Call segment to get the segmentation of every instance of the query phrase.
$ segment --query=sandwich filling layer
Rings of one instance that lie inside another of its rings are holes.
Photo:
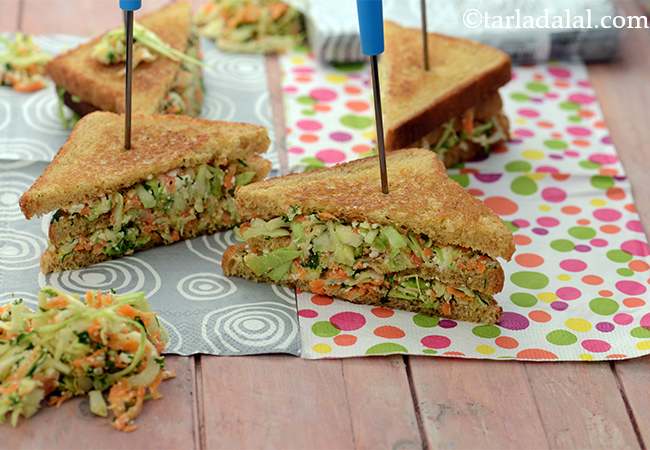
[[[235,225],[239,219],[233,196],[236,187],[251,183],[265,173],[265,162],[257,155],[245,161],[239,160],[233,162],[219,163],[215,161],[195,167],[185,168],[159,175],[120,191],[57,211],[51,221],[49,232],[50,243],[43,260],[43,269],[46,273],[53,267],[74,268],[80,265],[79,259],[91,257],[100,260],[130,254],[138,250],[161,244],[168,244],[209,232],[215,232]]]
[[[256,278],[307,288],[312,292],[340,296],[347,299],[368,298],[377,300],[400,299],[431,310],[445,309],[458,302],[487,306],[495,304],[491,294],[502,289],[503,274],[498,262],[487,256],[471,250],[455,246],[438,245],[424,235],[397,229],[395,227],[364,222],[342,223],[333,216],[324,213],[303,215],[298,208],[292,208],[288,215],[268,220],[254,219],[240,227],[240,233],[245,242],[238,272],[233,274],[249,273]]]
[[[464,112],[461,116],[453,118],[434,130],[412,145],[412,147],[427,148],[435,152],[448,167],[469,159],[476,159],[482,156],[486,156],[502,143],[509,138],[509,125],[508,120],[502,110],[502,101],[499,94],[494,94],[479,105]]]
[[[201,66],[181,61],[178,71],[170,89],[160,103],[158,112],[162,114],[183,114],[195,117],[200,115],[203,101],[204,89]],[[98,110],[96,106],[84,101],[79,97],[67,92],[62,86],[56,86],[59,100],[59,116],[65,127],[69,128],[82,116]],[[200,40],[197,31],[193,29],[190,35],[185,53],[194,59],[201,60]],[[74,113],[72,119],[66,119],[62,108],[65,103]],[[113,50],[107,49],[104,58],[108,58]],[[144,63],[150,60],[143,58]]]

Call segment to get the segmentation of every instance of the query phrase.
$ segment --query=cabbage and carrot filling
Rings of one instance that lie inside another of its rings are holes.
[[[417,142],[413,144],[415,147],[428,148],[435,152],[443,161],[447,152],[453,149],[459,149],[463,151],[469,150],[470,146],[480,146],[484,153],[488,154],[494,149],[496,144],[505,141],[509,138],[509,121],[502,111],[502,102],[499,94],[494,94],[480,104],[465,111],[461,116],[451,119],[425,136]]]
[[[75,252],[90,252],[112,257],[130,254],[137,250],[161,243],[168,244],[204,233],[230,227],[238,223],[239,219],[233,196],[236,187],[248,184],[256,177],[256,173],[243,159],[219,166],[216,162],[169,172],[110,195],[106,195],[88,202],[71,206],[56,212],[50,226],[50,246],[47,252],[55,252],[59,261],[63,261]]]
[[[145,400],[160,398],[158,387],[162,381],[174,375],[164,369],[163,351],[167,341],[167,335],[142,293],[120,295],[88,291],[82,299],[46,286],[38,294],[38,310],[32,310],[21,300],[0,306],[0,423],[7,419],[15,426],[21,416],[28,418],[37,412],[43,403],[58,405],[73,397],[88,394],[91,412],[102,417],[112,416],[113,427],[122,431],[131,431],[135,428],[134,421],[141,411]]]
[[[289,215],[268,220],[254,219],[240,227],[240,234],[247,244],[247,252],[242,261],[256,276],[279,282],[307,284],[313,292],[327,293],[330,286],[354,295],[402,298],[417,301],[458,300],[487,302],[490,297],[478,291],[484,291],[495,271],[500,270],[497,261],[477,252],[455,246],[439,246],[425,235],[401,230],[391,226],[362,222],[343,223],[327,213],[302,215],[297,207],[292,209]],[[449,287],[449,282],[458,287]]]
[[[46,86],[46,80],[44,75],[45,69],[45,65],[51,58],[48,54],[44,53],[33,41],[31,37],[17,32],[14,42],[0,36],[0,44],[4,46],[5,50],[0,55],[0,86],[4,85],[13,87],[13,89],[19,92],[33,92],[42,89]]]
[[[281,1],[273,0],[213,0],[200,7],[195,20],[203,35],[223,43],[244,44],[265,41],[265,48],[260,50],[288,50],[302,40],[303,27],[301,15],[296,9]]]
[[[471,144],[476,144],[480,146],[485,154],[489,154],[494,148],[495,144],[502,142],[508,139],[507,131],[507,120],[503,114],[495,116],[483,121],[477,121],[470,116],[465,115],[462,119],[452,119],[441,126],[441,128],[432,134],[425,136],[417,146],[428,148],[443,158],[448,151],[457,147],[464,151],[468,150]]]

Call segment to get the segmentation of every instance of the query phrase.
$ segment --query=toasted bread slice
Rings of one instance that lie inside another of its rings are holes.
[[[101,40],[100,36],[55,58],[47,64],[47,72],[57,86],[64,88],[67,92],[100,110],[116,112],[124,112],[124,78],[121,74],[124,65],[105,66],[91,57],[93,47]],[[133,111],[150,114],[158,112],[163,99],[172,86],[181,63],[160,56],[154,62],[141,64],[134,70],[133,85]],[[173,48],[185,53],[192,28],[190,3],[183,1],[179,1],[168,5],[151,14],[138,18],[138,22],[152,31]]]
[[[410,149],[388,153],[387,159],[389,194],[382,194],[380,187],[380,176],[377,158],[368,158],[306,173],[289,175],[241,187],[236,194],[237,205],[243,220],[261,218],[266,220],[286,214],[288,207],[294,205],[299,206],[303,213],[329,213],[344,222],[363,221],[385,225],[392,225],[426,235],[441,245],[454,245],[474,250],[494,258],[499,257],[509,259],[514,251],[513,236],[498,216],[447,176],[445,168],[432,152],[424,149]]]
[[[511,79],[511,60],[507,54],[497,49],[466,39],[452,37],[429,32],[428,41],[430,71],[423,70],[421,34],[419,29],[405,28],[387,20],[384,25],[385,39],[385,51],[381,58],[380,67],[386,148],[392,150],[403,148],[412,144],[445,122],[461,114],[496,93],[499,88]]]
[[[338,285],[326,285],[323,293],[355,303],[381,306],[399,309],[458,320],[483,323],[495,323],[499,320],[502,310],[492,297],[484,297],[488,304],[477,302],[465,302],[439,303],[434,306],[428,306],[423,303],[392,297],[382,297],[378,295],[371,296],[367,295],[360,296],[353,290],[343,288]],[[237,276],[259,282],[273,282],[269,279],[260,278],[248,268],[244,261],[247,252],[245,243],[229,247],[224,254],[222,260],[222,266],[224,273],[228,276]],[[285,282],[288,286],[305,291],[311,291],[310,283],[306,281],[296,281],[294,282]]]
[[[82,118],[74,128],[69,138],[43,173],[20,199],[20,207],[27,218],[61,208],[91,200],[105,194],[109,194],[144,180],[151,176],[179,168],[196,166],[214,160],[225,162],[240,159],[244,160],[267,149],[270,142],[265,128],[257,125],[214,121],[171,115],[133,115],[132,150],[123,149],[124,115],[106,112],[94,112]]]

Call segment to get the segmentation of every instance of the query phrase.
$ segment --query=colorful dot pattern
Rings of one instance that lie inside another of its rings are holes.
[[[505,311],[498,325],[477,325],[384,308],[353,304],[307,293],[297,295],[304,356],[309,358],[342,357],[398,353],[496,359],[593,361],[632,358],[650,353],[650,311],[648,289],[650,282],[650,248],[634,205],[631,190],[611,141],[584,66],[578,65],[544,65],[514,69],[513,80],[501,91],[511,123],[512,141],[505,151],[493,154],[489,159],[449,171],[452,177],[502,217],[514,234],[517,251],[512,261],[505,263],[506,285],[497,298]],[[365,157],[371,150],[374,130],[367,72],[363,67],[324,68],[305,53],[283,56],[285,105],[288,128],[289,167],[294,171]]]

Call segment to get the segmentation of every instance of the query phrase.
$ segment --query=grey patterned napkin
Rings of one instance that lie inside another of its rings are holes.
[[[88,289],[115,289],[119,292],[143,290],[171,336],[167,352],[185,355],[200,353],[230,355],[281,353],[300,355],[300,344],[294,291],[225,277],[220,268],[221,256],[228,245],[235,241],[232,232],[221,233],[150,250],[83,269],[44,276],[39,270],[39,257],[45,249],[50,216],[26,221],[18,207],[18,198],[42,172],[69,134],[59,124],[56,96],[52,87],[31,95],[19,94],[0,86],[0,304],[19,296],[34,306],[38,289],[45,284],[80,293]],[[209,41],[202,41],[206,66],[205,72],[206,96],[202,117],[255,123],[267,126],[272,134],[271,112],[263,56],[222,54]],[[81,42],[82,38],[64,35],[37,37],[37,43],[52,55]],[[274,174],[279,172],[277,153],[273,145],[266,155],[273,163]]]

